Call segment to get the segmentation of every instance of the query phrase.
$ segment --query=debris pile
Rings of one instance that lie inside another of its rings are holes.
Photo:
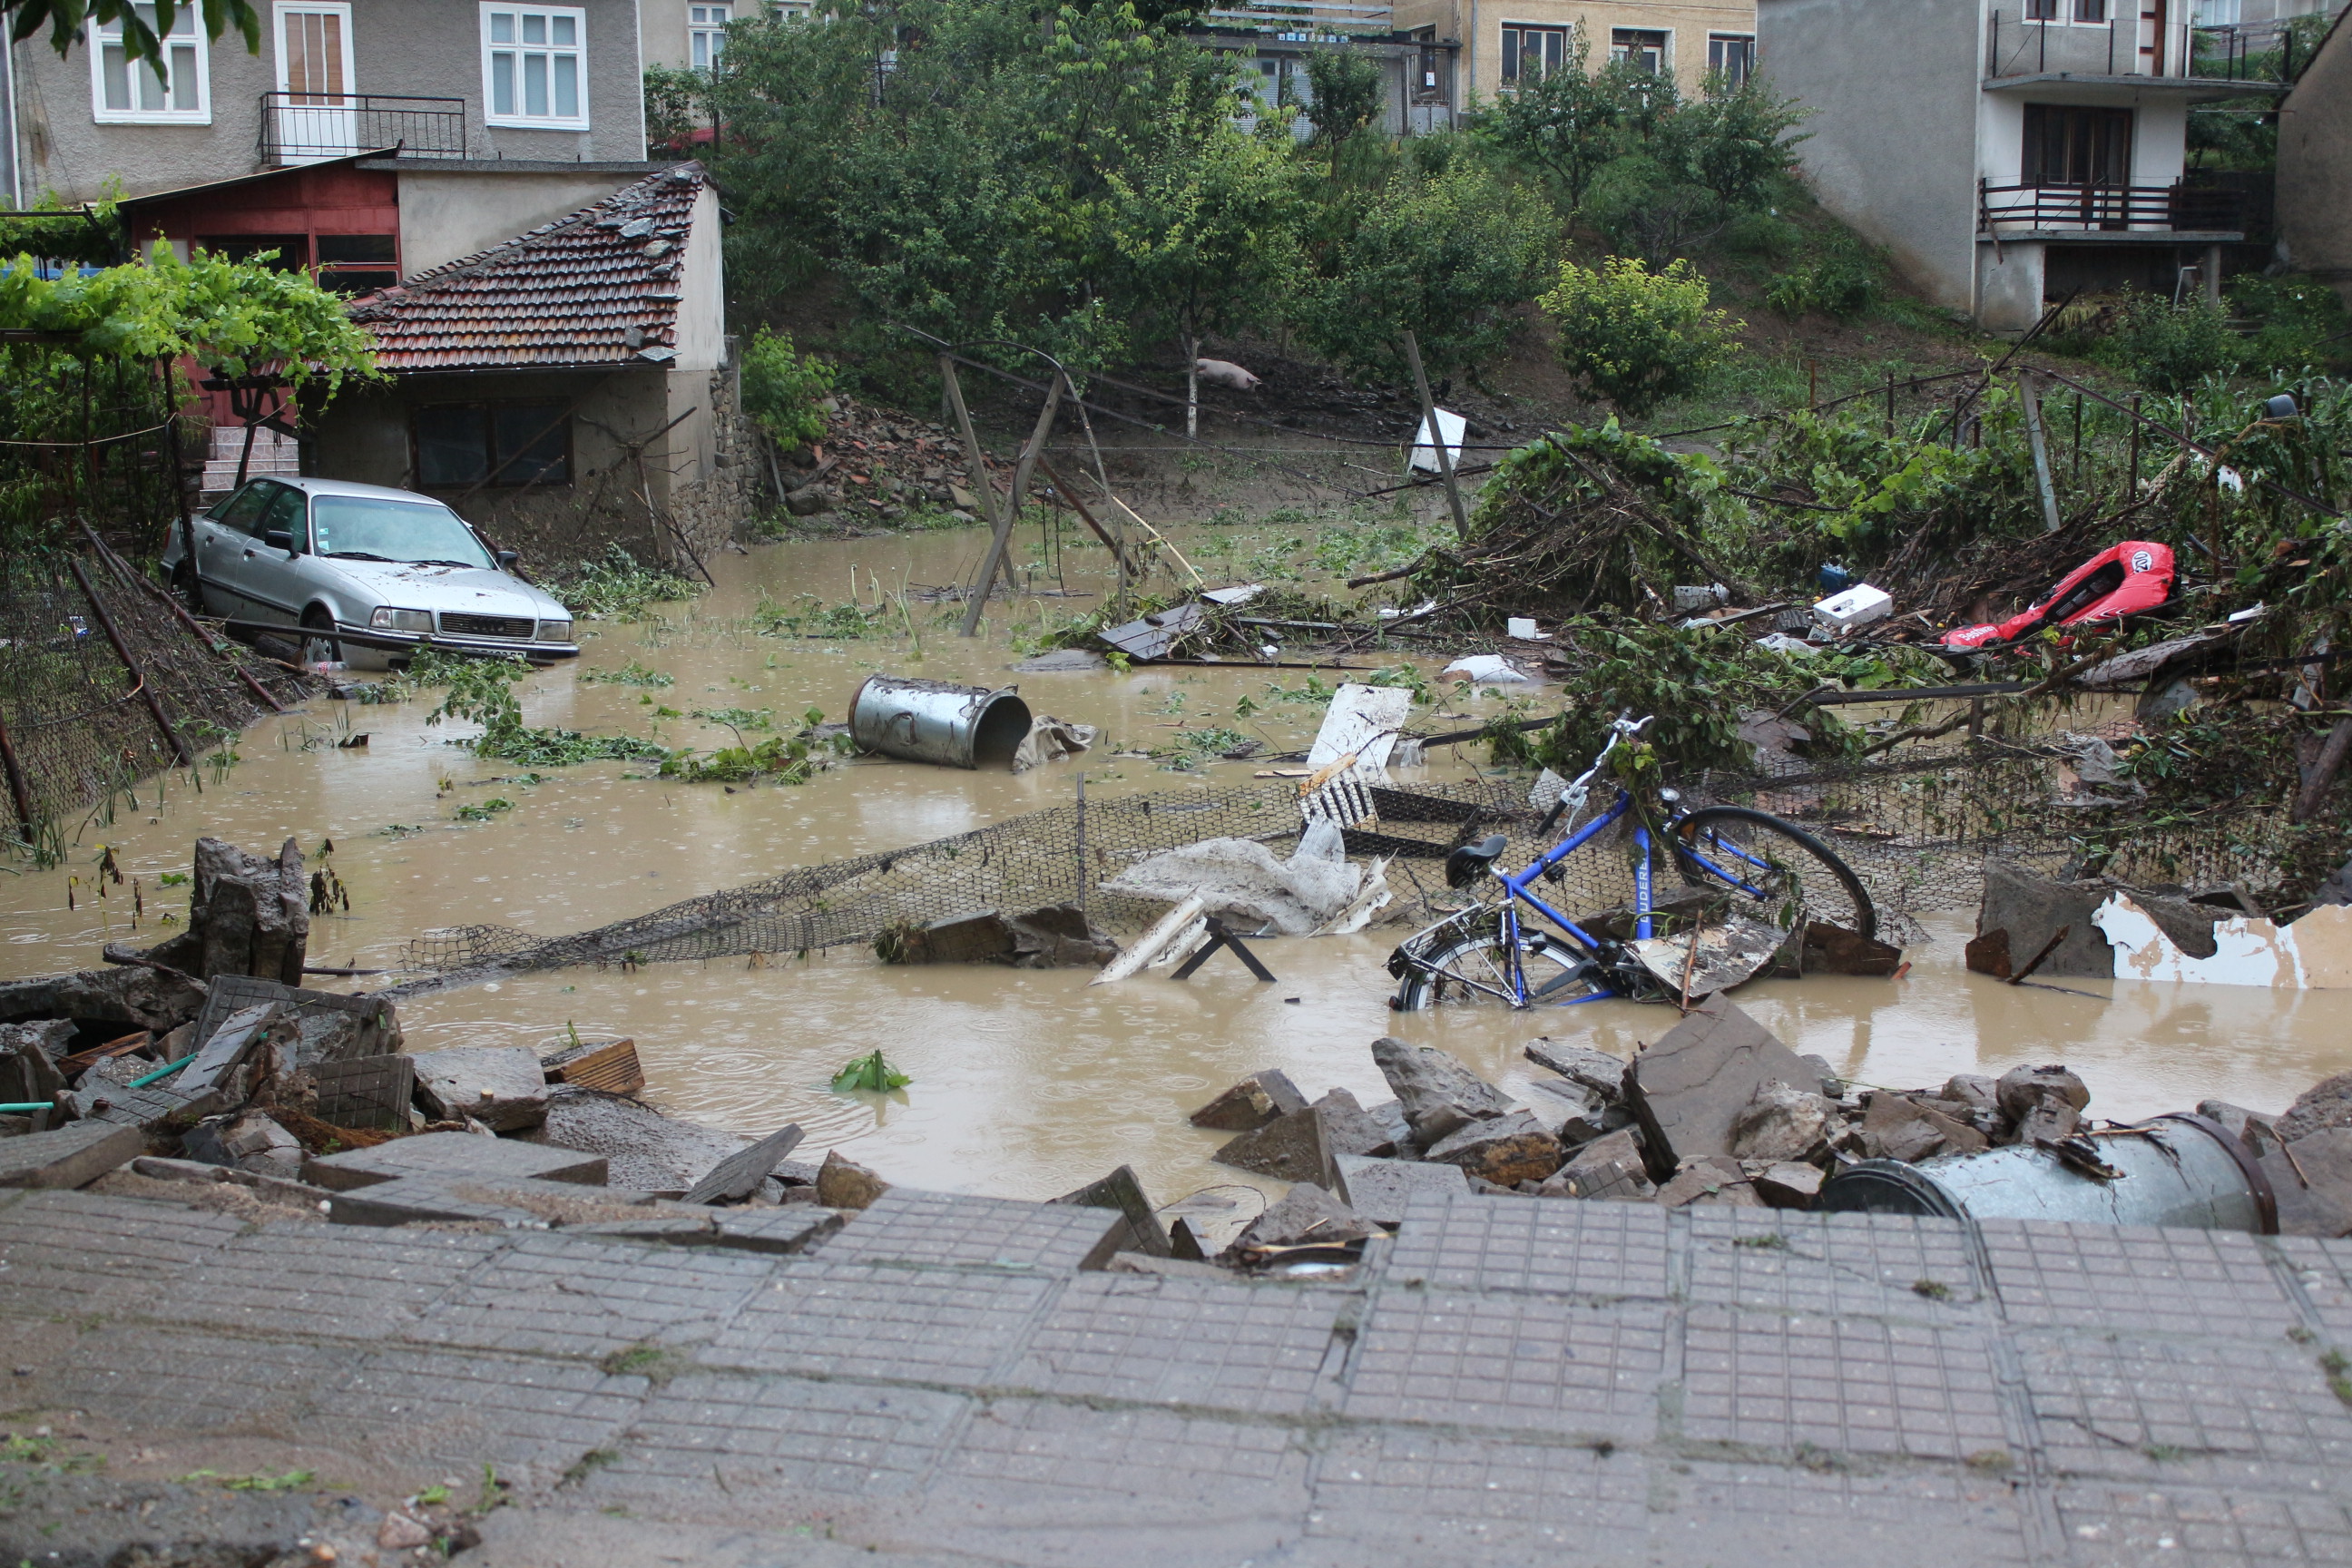
[[[820,526],[898,525],[921,513],[950,513],[964,523],[978,521],[980,504],[969,488],[969,468],[955,435],[943,426],[864,405],[839,393],[828,398],[827,432],[823,441],[785,453],[780,465],[771,452],[768,482],[789,513]]]

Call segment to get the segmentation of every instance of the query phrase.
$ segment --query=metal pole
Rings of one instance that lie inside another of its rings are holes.
[[[4,722],[0,722],[0,768],[4,768],[16,811],[22,826],[26,843],[31,845],[36,837],[37,821],[31,802],[29,787]]]
[[[1081,772],[1076,774],[1076,838],[1077,879],[1077,905],[1083,919],[1086,910],[1087,867],[1086,862],[1086,812],[1085,774]]]
[[[994,531],[997,524],[994,493],[989,479],[984,457],[977,440],[961,390],[952,355],[941,352],[938,358],[944,388],[965,452],[975,500],[983,518]],[[983,597],[992,584],[984,576],[978,590]],[[969,628],[962,635],[973,635]]]
[[[2021,372],[2019,377],[2020,398],[2028,430],[2037,485],[2046,532],[2057,532],[2061,524],[2034,380],[2031,372]]]
[[[1466,541],[1468,534],[1467,520],[1448,445],[1440,427],[1414,334],[1409,329],[1402,333],[1402,342],[1423,415],[1424,427],[1432,439],[1457,532],[1457,538]]]

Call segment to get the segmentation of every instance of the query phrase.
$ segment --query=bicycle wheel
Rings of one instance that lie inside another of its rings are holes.
[[[1765,813],[1739,806],[1711,806],[1694,811],[1675,824],[1674,842],[1685,882],[1705,888],[1732,887],[1737,905],[1743,897],[1749,910],[1786,929],[1801,910],[1805,918],[1842,927],[1866,938],[1875,937],[1875,908],[1859,878],[1830,848],[1801,828]]]
[[[1391,1003],[1394,1010],[1406,1012],[1470,1005],[1515,1005],[1504,939],[1499,932],[1465,935],[1434,951],[1424,963],[1407,971]],[[1542,935],[1527,938],[1521,963],[1532,1005],[1574,1002],[1605,989],[1585,958],[1555,937]]]

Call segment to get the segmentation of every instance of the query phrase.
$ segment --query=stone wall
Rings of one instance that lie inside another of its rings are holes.
[[[709,405],[712,414],[712,456],[708,478],[673,489],[667,506],[671,522],[704,563],[733,539],[758,504],[763,485],[755,433],[740,410],[738,372],[731,361],[709,374]]]

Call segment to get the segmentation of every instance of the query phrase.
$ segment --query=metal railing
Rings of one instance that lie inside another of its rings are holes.
[[[1210,6],[1202,15],[1210,27],[1255,29],[1285,39],[1310,40],[1336,37],[1388,37],[1394,28],[1392,6],[1376,0],[1266,0],[1263,3]]]
[[[2236,232],[2243,226],[2243,204],[2241,192],[2184,184],[2149,185],[2092,184],[1993,184],[1980,181],[1979,233],[1995,234],[1997,225],[2032,230]]]
[[[2291,85],[2296,81],[2314,51],[2312,46],[2298,47],[2297,28],[2288,20],[2200,26],[2195,28],[2191,70],[2197,77],[2228,80],[2270,82]]]
[[[396,147],[401,157],[460,159],[466,155],[465,99],[352,94],[336,98],[275,90],[260,95],[259,157],[264,167],[279,167]]]
[[[2109,16],[2104,22],[2078,23],[2024,16],[2016,10],[1990,9],[1988,17],[1986,76],[1991,79],[2057,72],[2083,75],[2179,77],[2187,75],[2192,29],[2185,23],[2168,24],[2159,30],[2154,53],[2142,53],[2135,6],[2125,6],[2122,0],[2105,0]],[[2070,11],[2075,0],[2063,0]]]

